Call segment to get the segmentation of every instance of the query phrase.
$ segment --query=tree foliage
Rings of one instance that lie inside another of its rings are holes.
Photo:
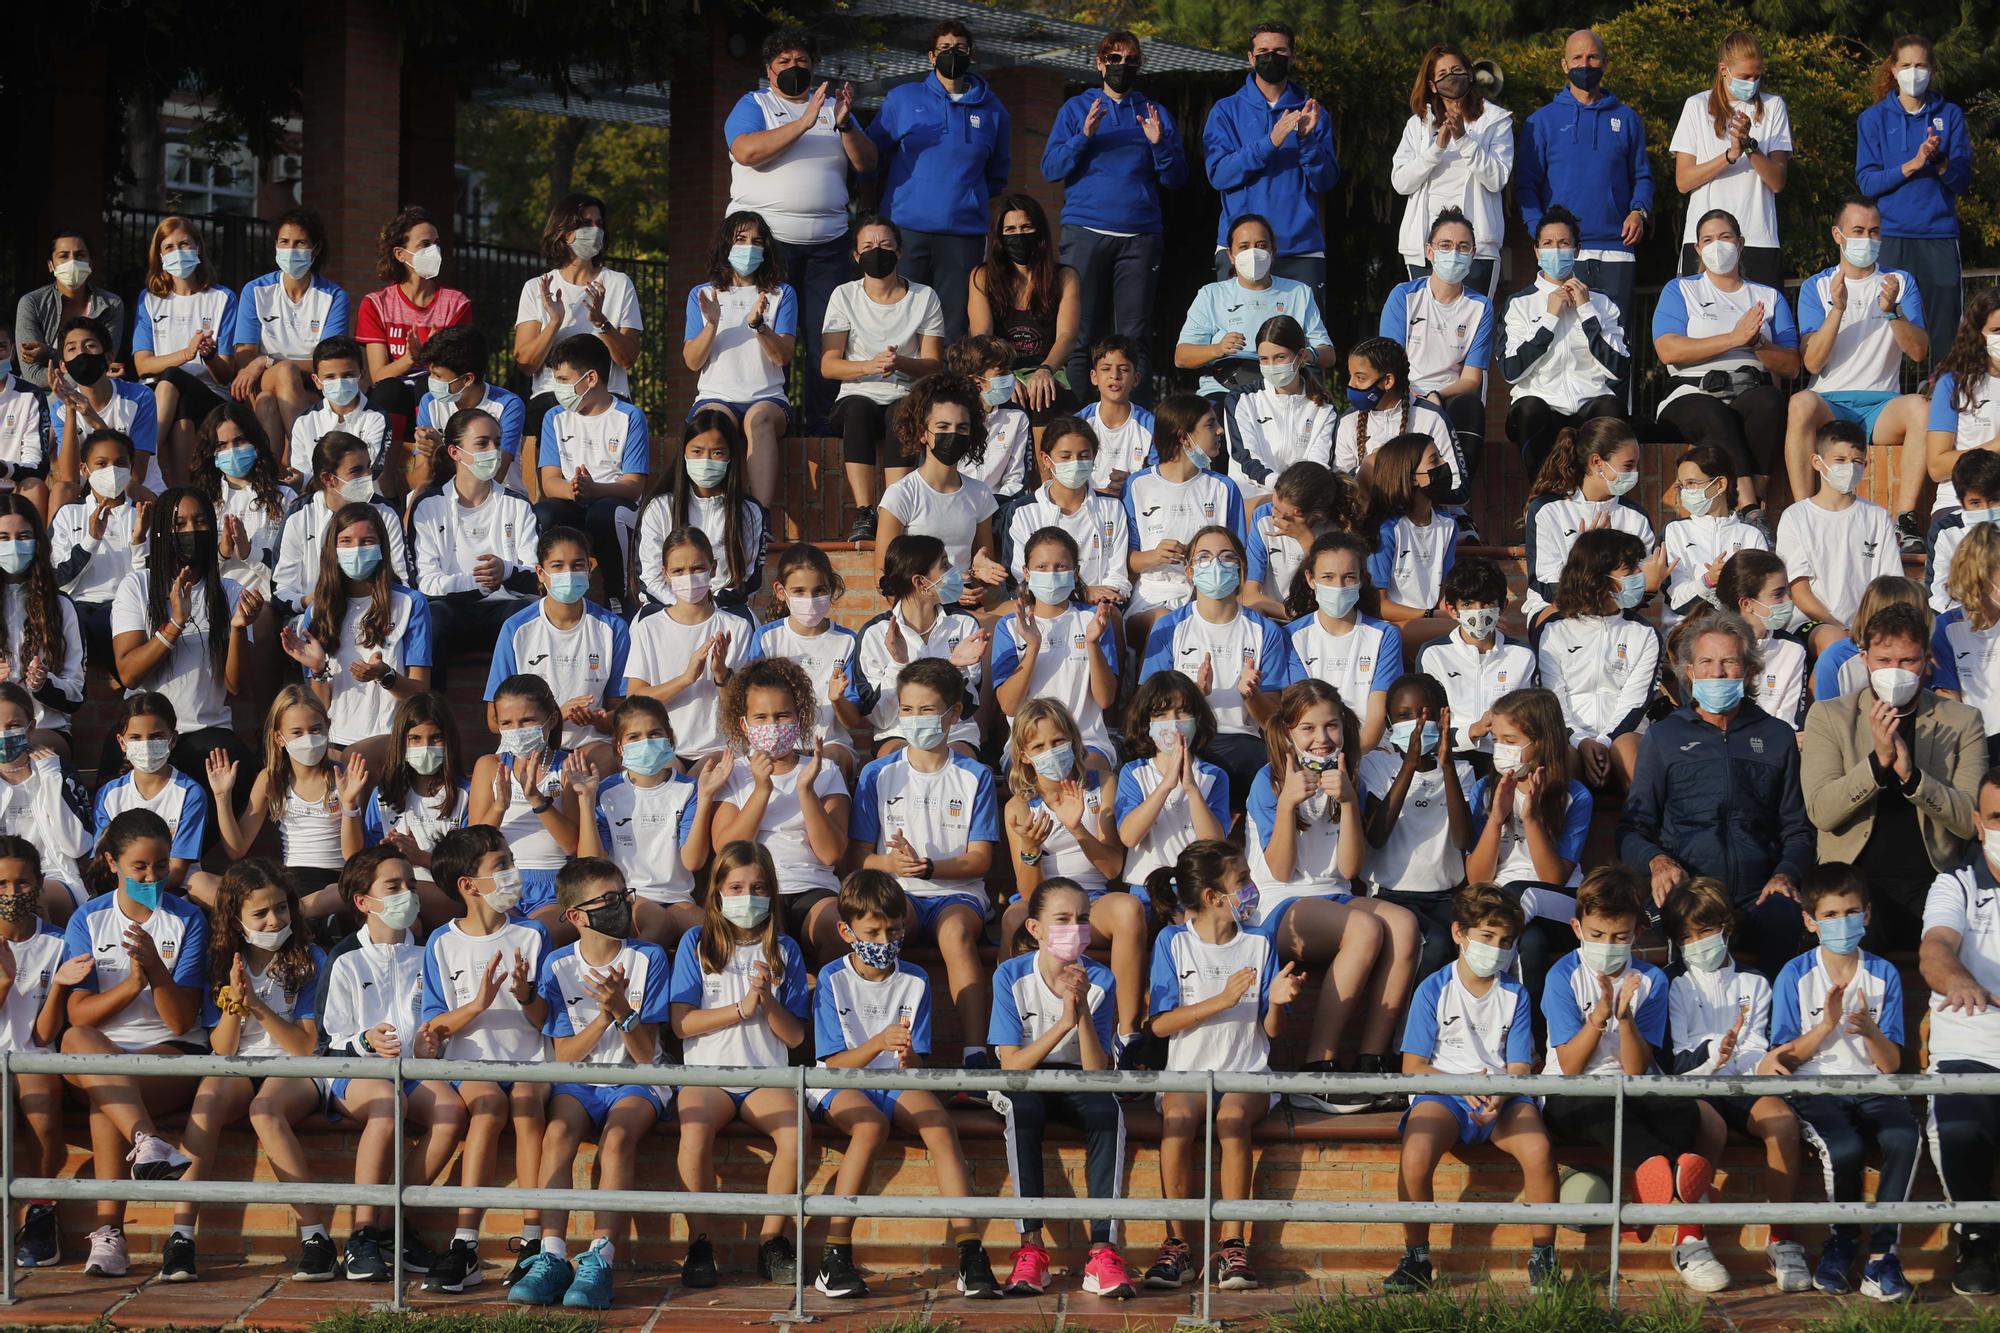
[[[459,160],[481,170],[483,194],[494,225],[481,239],[508,246],[536,249],[550,203],[549,174],[552,141],[562,119],[533,112],[469,104],[462,106],[458,121]],[[663,257],[667,252],[669,196],[668,130],[627,124],[591,123],[577,150],[573,179],[576,187],[604,198],[613,220],[614,246],[620,256]]]

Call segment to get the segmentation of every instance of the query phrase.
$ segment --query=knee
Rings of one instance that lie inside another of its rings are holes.
[[[1239,1109],[1231,1107],[1224,1107],[1217,1110],[1214,1123],[1217,1136],[1221,1140],[1247,1140],[1250,1131],[1251,1123],[1247,1115]]]
[[[1804,390],[1794,394],[1788,402],[1787,413],[1789,424],[1804,425],[1812,424],[1824,406],[1823,401],[1815,392]]]
[[[1413,913],[1399,907],[1382,914],[1390,941],[1398,957],[1407,958],[1415,955],[1421,939],[1421,930],[1417,919]]]
[[[505,1118],[508,1111],[508,1103],[506,1097],[496,1090],[479,1092],[465,1100],[466,1111],[471,1120],[497,1121]]]
[[[1128,893],[1113,893],[1100,899],[1094,912],[1103,912],[1106,932],[1115,939],[1134,937],[1145,927],[1144,908],[1137,898]]]
[[[1357,956],[1373,957],[1379,954],[1386,932],[1382,921],[1369,913],[1351,910],[1346,924],[1342,932],[1338,952],[1344,954],[1351,950]]]

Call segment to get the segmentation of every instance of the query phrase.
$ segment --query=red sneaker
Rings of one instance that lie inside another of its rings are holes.
[[[1633,1192],[1637,1203],[1662,1205],[1671,1204],[1675,1198],[1675,1169],[1664,1156],[1655,1156],[1640,1163],[1633,1173]],[[1622,1227],[1621,1236],[1627,1242],[1642,1243],[1651,1238],[1653,1227],[1649,1225]]]
[[[1044,1247],[1024,1243],[1017,1249],[1010,1274],[1005,1287],[1006,1293],[1014,1295],[1040,1295],[1047,1289],[1050,1277],[1049,1254]]]
[[[1082,1286],[1083,1292],[1106,1298],[1126,1299],[1136,1295],[1135,1276],[1115,1248],[1108,1245],[1091,1253],[1085,1268]]]

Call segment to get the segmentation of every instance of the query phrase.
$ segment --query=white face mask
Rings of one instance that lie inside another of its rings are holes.
[[[508,868],[496,872],[492,877],[494,887],[484,895],[488,907],[498,913],[506,913],[520,902],[522,895],[522,875],[518,868]]]
[[[1497,607],[1476,607],[1459,611],[1456,618],[1467,635],[1474,639],[1483,639],[1494,633],[1501,615]]]
[[[287,924],[273,931],[259,931],[244,929],[243,938],[246,944],[269,951],[276,951],[292,936],[292,927]]]
[[[1989,333],[1984,336],[1984,341],[1990,359],[1996,364],[2000,364],[2000,333]]]
[[[1701,245],[1700,252],[1702,261],[1708,272],[1724,275],[1734,272],[1740,259],[1742,247],[1738,242],[1721,239],[1716,239]]]
[[[1899,709],[1908,705],[1917,693],[1919,679],[1916,673],[1900,668],[1882,668],[1872,670],[1869,677],[1871,689],[1879,699]]]
[[[285,749],[293,759],[309,767],[317,767],[324,759],[328,749],[328,737],[322,733],[313,733],[293,738],[286,742]]]
[[[428,280],[436,278],[441,270],[442,262],[442,250],[440,246],[433,244],[412,252],[408,265],[411,270],[417,277]]]
[[[338,489],[340,497],[345,504],[367,503],[373,499],[376,493],[375,480],[369,476],[362,476],[342,483]]]
[[[1821,471],[1829,486],[1835,491],[1841,494],[1852,494],[1858,486],[1863,466],[1858,462],[1846,462],[1844,463],[1824,465]]]
[[[124,752],[128,760],[136,770],[148,773],[158,772],[167,765],[171,748],[171,741],[165,738],[123,742]]]
[[[790,615],[806,628],[816,628],[825,621],[830,612],[831,597],[827,595],[810,597],[787,597],[785,603]]]
[[[1930,69],[1921,66],[1898,69],[1895,76],[1899,89],[1905,96],[1922,97],[1928,89],[1931,78]]]
[[[1696,517],[1707,516],[1710,512],[1719,496],[1712,496],[1708,494],[1706,485],[1681,486],[1679,490],[1681,507],[1690,515]]]
[[[1496,741],[1491,754],[1496,774],[1519,773],[1524,767],[1526,759],[1526,748],[1519,745]]]
[[[1237,274],[1246,281],[1260,281],[1270,273],[1274,259],[1272,251],[1258,247],[1250,247],[1235,253],[1232,262]]]
[[[131,478],[131,469],[114,465],[91,469],[88,478],[91,488],[96,494],[106,499],[113,499],[124,494]]]
[[[603,242],[603,229],[595,226],[580,226],[572,231],[569,242],[569,248],[574,255],[582,259],[591,259],[600,253]]]
[[[88,260],[65,260],[53,268],[53,275],[63,286],[73,290],[82,288],[92,272],[92,266]]]
[[[403,890],[379,900],[375,915],[391,930],[404,930],[414,923],[419,915],[421,904],[417,894],[410,890]]]
[[[463,454],[461,460],[472,477],[481,481],[490,481],[498,474],[503,454],[497,449],[480,451],[471,451]]]
[[[1299,372],[1297,362],[1274,362],[1261,365],[1261,374],[1268,388],[1279,389],[1290,387],[1297,379]]]
[[[1989,861],[1996,864],[2000,864],[2000,829],[1983,829],[1982,834],[1982,843],[1985,854]]]

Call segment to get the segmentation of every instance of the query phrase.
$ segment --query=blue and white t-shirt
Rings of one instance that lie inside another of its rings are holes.
[[[1281,878],[1268,864],[1267,851],[1278,824],[1277,792],[1268,763],[1254,777],[1246,806],[1248,821],[1246,853],[1251,879],[1259,888],[1256,925],[1275,919],[1281,905],[1295,899],[1324,897],[1342,900],[1353,895],[1353,883],[1338,869],[1342,822],[1334,817],[1337,811],[1327,793],[1314,791],[1296,812],[1307,824],[1295,833],[1295,867],[1290,878]]]
[[[643,411],[631,403],[613,398],[605,409],[591,416],[573,409],[554,408],[544,417],[538,453],[539,467],[558,466],[564,481],[573,481],[580,467],[587,468],[593,481],[610,482],[623,475],[648,476],[650,469],[649,433]]]
[[[1400,1050],[1426,1060],[1441,1073],[1454,1075],[1503,1074],[1510,1064],[1532,1065],[1534,1046],[1531,1000],[1525,987],[1509,975],[1495,975],[1485,995],[1474,995],[1466,985],[1457,961],[1435,972],[1419,985],[1411,1000]]]
[[[1176,924],[1161,932],[1155,943],[1151,959],[1150,1012],[1154,1017],[1222,994],[1235,974],[1248,967],[1256,973],[1257,981],[1234,1006],[1169,1038],[1168,1071],[1267,1072],[1270,1042],[1263,1025],[1271,985],[1279,970],[1275,941],[1259,931],[1239,928],[1225,943],[1208,944],[1187,924]]]
[[[201,907],[175,895],[163,892],[157,909],[142,923],[131,920],[120,905],[120,895],[114,891],[88,901],[70,918],[64,933],[64,960],[90,956],[95,969],[74,988],[94,994],[117,988],[135,972],[123,938],[135,924],[150,936],[175,986],[205,992],[209,930],[207,918]],[[204,1042],[206,1034],[198,1029],[176,1034],[161,1019],[151,986],[144,986],[122,1010],[96,1024],[97,1031],[123,1051],[135,1051],[177,1040]]]
[[[399,700],[380,680],[364,682],[356,679],[348,667],[377,657],[400,676],[407,676],[411,668],[429,668],[434,663],[429,600],[400,585],[389,588],[389,630],[381,643],[361,644],[362,621],[373,609],[372,594],[349,597],[336,650],[328,656],[335,671],[330,684],[329,741],[343,746],[390,733]],[[302,612],[291,625],[301,635],[308,634],[312,612]]]
[[[365,400],[357,400],[344,415],[322,400],[296,418],[290,434],[285,462],[302,477],[314,476],[313,456],[322,438],[331,432],[339,431],[356,436],[367,446],[370,470],[379,477],[384,466],[388,447],[389,425],[384,413],[368,406]]]
[[[1772,989],[1771,1044],[1778,1047],[1795,1040],[1807,1029],[1821,1023],[1834,982],[1825,965],[1825,950],[1814,948],[1794,958],[1782,970]],[[1904,1040],[1904,1005],[1902,981],[1896,968],[1885,959],[1862,950],[1854,976],[1842,995],[1842,1014],[1869,1013],[1888,1042],[1900,1046]],[[1812,1056],[1797,1067],[1796,1075],[1873,1075],[1883,1072],[1876,1066],[1863,1035],[1847,1031],[1844,1019]]]
[[[1128,478],[1122,494],[1132,552],[1151,551],[1170,539],[1187,545],[1204,526],[1219,525],[1229,528],[1241,542],[1245,539],[1245,513],[1241,492],[1230,478],[1202,469],[1185,482],[1172,481],[1151,466]],[[1163,604],[1187,597],[1192,591],[1185,568],[1180,564],[1160,564],[1139,574],[1136,591],[1150,604]]]
[[[1041,955],[1038,950],[1016,955],[1001,963],[993,976],[993,998],[987,1040],[989,1045],[1021,1047],[1035,1043],[1059,1023],[1064,1003],[1049,986],[1038,965]],[[1077,960],[1089,982],[1084,1018],[1094,1027],[1102,1050],[1114,1052],[1116,1004],[1115,979],[1109,968],[1086,956]],[[1078,1038],[1073,1030],[1053,1047],[1041,1063],[1042,1068],[1081,1066]]]
[[[171,291],[164,295],[142,290],[132,333],[133,351],[164,356],[182,351],[204,334],[212,335],[218,355],[227,360],[234,353],[236,294],[219,285],[185,295]],[[178,368],[189,376],[213,388],[216,384],[205,360],[197,356]]]
[[[295,985],[287,985],[279,975],[274,961],[261,973],[251,970],[246,959],[244,968],[254,990],[275,1015],[298,1023],[317,1022],[320,981],[325,965],[324,955],[318,947],[308,945],[310,968]],[[253,1012],[240,1020],[238,1047],[235,1054],[242,1057],[272,1057],[289,1054]],[[214,990],[204,994],[202,1013],[203,1025],[213,1030],[223,1019]]]
[[[500,958],[502,982],[492,1004],[447,1041],[442,1057],[503,1062],[534,1061],[544,1058],[542,1033],[529,1023],[509,983],[517,953],[525,958],[529,976],[539,976],[548,944],[547,932],[537,921],[508,921],[490,935],[476,936],[465,931],[463,920],[453,920],[433,933],[426,942],[422,976],[424,992],[418,1022],[426,1024],[469,1003],[477,996],[487,967],[493,959]]]
[[[965,854],[972,842],[1001,843],[999,808],[991,768],[950,750],[944,767],[935,773],[920,772],[909,762],[907,747],[866,765],[858,775],[850,818],[850,839],[885,850],[900,833],[917,857],[940,860]],[[983,878],[955,879],[901,878],[906,894],[916,897],[935,897],[956,894],[986,898]]]
[[[861,669],[858,660],[860,637],[852,630],[825,620],[816,634],[804,634],[794,629],[787,615],[757,626],[745,661],[784,657],[801,667],[813,682],[816,704],[815,733],[820,740],[849,747],[853,741],[847,728],[840,722],[827,690],[836,669],[846,670],[850,696]]]
[[[1901,317],[1920,329],[1926,327],[1920,289],[1907,272],[1876,268],[1864,277],[1844,279],[1845,306],[1830,358],[1812,380],[1812,389],[1819,393],[1894,393],[1898,390],[1903,353],[1894,338],[1894,324],[1879,307],[1883,275],[1891,272],[1898,280],[1897,307]],[[1841,266],[1834,264],[1803,281],[1798,298],[1798,330],[1802,340],[1819,331],[1826,323],[1831,279]]]
[[[1302,678],[1318,679],[1332,685],[1355,714],[1365,717],[1372,693],[1385,692],[1402,673],[1403,652],[1400,631],[1389,622],[1362,614],[1356,616],[1354,627],[1342,635],[1329,631],[1320,612],[1309,612],[1286,627]]]
[[[666,1024],[670,1016],[668,998],[671,963],[664,949],[648,940],[625,940],[615,958],[603,966],[589,964],[582,956],[579,943],[571,943],[549,955],[541,969],[536,989],[548,1007],[542,1033],[551,1038],[576,1036],[599,1013],[599,1002],[586,991],[586,983],[603,983],[615,968],[625,975],[625,996],[641,1024]],[[596,1066],[631,1067],[636,1063],[624,1042],[624,1034],[615,1024],[607,1025],[592,1048],[572,1061]]]
[[[1132,404],[1126,421],[1115,428],[1106,423],[1101,416],[1101,404],[1093,402],[1077,414],[1089,424],[1098,441],[1098,449],[1093,466],[1091,484],[1094,489],[1101,490],[1108,485],[1114,472],[1129,476],[1159,463],[1154,443],[1155,417],[1146,407]]]
[[[425,796],[412,784],[405,793],[400,809],[392,810],[383,804],[381,787],[377,785],[371,791],[363,813],[364,846],[375,846],[386,840],[390,832],[401,832],[410,838],[419,850],[429,853],[446,832],[466,826],[469,815],[469,779],[460,777],[454,785],[442,786],[433,795]],[[433,878],[428,865],[413,865],[416,879],[429,881]]]
[[[692,836],[697,805],[694,778],[669,772],[653,786],[638,786],[622,773],[611,776],[599,787],[594,815],[605,855],[620,867],[629,888],[643,900],[665,904],[692,902],[693,875],[683,863],[681,849]]]
[[[1599,974],[1583,963],[1581,952],[1571,951],[1556,962],[1545,981],[1542,1003],[1548,1049],[1543,1074],[1564,1075],[1558,1048],[1573,1040],[1583,1028],[1586,1013],[1601,1000]],[[1639,990],[1633,1001],[1632,1016],[1647,1047],[1656,1050],[1665,1045],[1669,987],[1665,976],[1657,968],[1633,958],[1626,966],[1640,977]],[[1613,1014],[1586,1065],[1578,1075],[1614,1073],[1620,1068],[1619,1056],[1621,1019]],[[1624,982],[1624,971],[1609,975],[1614,1001]]]
[[[133,774],[129,769],[98,789],[94,810],[92,841],[101,838],[112,819],[130,809],[147,809],[162,818],[172,832],[170,857],[191,862],[200,860],[208,828],[207,802],[202,788],[179,770],[168,768],[165,785],[150,800],[140,795]]]
[[[1007,682],[1019,670],[1028,632],[1038,635],[1043,643],[1036,656],[1028,688],[1030,698],[1051,698],[1063,703],[1077,724],[1084,744],[1109,756],[1113,751],[1103,710],[1091,689],[1092,654],[1106,662],[1115,677],[1118,672],[1115,620],[1092,645],[1086,635],[1096,611],[1095,606],[1072,603],[1055,617],[1032,616],[1030,627],[1024,627],[1018,615],[1009,616],[994,626],[991,670],[995,688]]]
[[[1233,618],[1218,624],[1205,619],[1196,603],[1188,602],[1157,621],[1151,630],[1142,669],[1143,677],[1174,669],[1197,681],[1205,661],[1213,674],[1207,696],[1220,735],[1258,735],[1261,729],[1249,711],[1239,685],[1246,666],[1258,672],[1257,692],[1274,694],[1303,677],[1286,630],[1253,610],[1237,607]]]
[[[1065,512],[1054,499],[1050,485],[1044,485],[1014,502],[1004,514],[1004,532],[995,534],[1001,538],[1009,571],[1017,581],[1025,582],[1027,552],[1031,537],[1043,528],[1056,527],[1068,533],[1078,544],[1079,560],[1076,579],[1079,590],[1103,585],[1125,595],[1131,591],[1129,564],[1130,543],[1126,513],[1120,500],[1088,491],[1075,512]]]
[[[539,676],[549,684],[559,709],[577,697],[589,696],[600,706],[622,695],[628,672],[629,635],[625,620],[590,602],[581,603],[581,620],[568,630],[556,626],[546,614],[547,598],[540,598],[511,617],[503,627],[494,649],[484,698],[492,702],[502,682],[519,672]],[[568,750],[608,737],[594,727],[564,721],[561,744]]]
[[[1181,851],[1196,839],[1193,824],[1188,812],[1189,793],[1184,785],[1167,796],[1151,828],[1127,849],[1123,878],[1130,884],[1141,885],[1152,870],[1175,864]],[[1114,804],[1114,817],[1120,825],[1165,780],[1151,759],[1135,759],[1120,770]],[[1198,796],[1225,831],[1230,823],[1230,794],[1228,777],[1219,767],[1197,758],[1192,769]]]
[[[712,293],[719,306],[719,316],[706,363],[699,372],[696,393],[697,401],[712,400],[743,405],[763,399],[783,399],[787,368],[771,361],[749,321],[761,299],[764,305],[763,326],[773,335],[796,336],[798,329],[797,299],[791,285],[782,283],[766,293],[753,284],[720,287],[703,282],[690,289],[685,306],[684,341],[693,342],[707,326],[700,304],[703,293]]]
[[[675,952],[668,1002],[701,1011],[739,1005],[752,987],[755,967],[762,962],[770,973],[770,993],[785,1010],[803,1021],[807,1016],[809,993],[801,950],[789,936],[779,935],[777,942],[782,965],[771,968],[761,939],[733,947],[721,972],[706,972],[699,951],[705,928],[697,927],[682,935]],[[761,1015],[754,1019],[684,1039],[683,1062],[688,1065],[768,1069],[787,1066],[791,1052]]]
[[[1572,866],[1563,888],[1581,884],[1581,859],[1595,804],[1590,791],[1581,781],[1568,781],[1562,829],[1554,831],[1557,855]],[[1525,794],[1516,790],[1515,811],[1503,820],[1494,881],[1501,884],[1548,882],[1538,874],[1524,836],[1521,813],[1528,807]],[[1495,778],[1480,778],[1468,796],[1474,828],[1483,828],[1497,784]]]
[[[1940,374],[1931,392],[1927,432],[1952,434],[1954,451],[1961,453],[1988,446],[2000,433],[2000,379],[1989,372],[1968,388],[1966,409],[1961,410],[1955,406],[1959,389],[1954,372]],[[1939,513],[1960,506],[1954,483],[1948,478],[1938,483],[1932,512]]]
[[[14,983],[0,1002],[0,1050],[18,1053],[46,1049],[37,1042],[34,1035],[36,1021],[52,987],[55,974],[65,960],[65,937],[63,932],[44,920],[36,919],[34,933],[28,940],[9,942],[15,965]]]
[[[1980,710],[1988,736],[2000,733],[2000,622],[1981,630],[1974,627],[1962,606],[1947,611],[1936,621],[1931,644],[1934,664],[1933,688],[1957,691],[1963,702]]]
[[[1378,333],[1403,345],[1410,365],[1410,383],[1417,393],[1441,392],[1455,383],[1465,368],[1489,369],[1495,320],[1491,302],[1484,294],[1465,287],[1454,302],[1442,302],[1432,294],[1430,279],[1424,276],[1395,286],[1386,302],[1380,320]]]
[[[813,999],[815,1056],[822,1068],[830,1056],[865,1045],[892,1024],[902,1024],[910,1028],[912,1053],[927,1057],[932,1045],[930,985],[924,970],[907,961],[899,961],[894,972],[879,981],[869,981],[855,971],[851,954],[827,965],[819,973]],[[873,1057],[866,1069],[897,1069],[895,1054],[885,1051]]]
[[[252,346],[259,353],[283,360],[308,360],[318,341],[352,332],[349,297],[342,287],[315,273],[301,297],[295,303],[284,290],[282,272],[274,271],[254,279],[242,289],[235,308],[234,346]]]

